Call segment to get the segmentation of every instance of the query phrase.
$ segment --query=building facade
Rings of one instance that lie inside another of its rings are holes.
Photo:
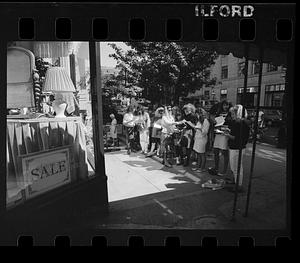
[[[198,98],[205,101],[221,101],[225,99],[234,104],[241,103],[244,83],[244,74],[243,74],[245,63],[245,59],[240,59],[235,57],[231,54],[227,55],[220,55],[216,60],[211,70],[211,77],[215,77],[217,81],[216,85],[212,87],[205,87],[193,94],[190,94],[190,97]],[[285,68],[281,66],[276,66],[267,63],[263,63],[261,93],[259,105],[265,107],[274,107],[278,108],[282,107],[285,90]],[[248,68],[248,78],[246,99],[244,103],[246,107],[251,108],[255,107],[257,105],[258,91],[258,86],[259,64],[257,61],[249,61]]]

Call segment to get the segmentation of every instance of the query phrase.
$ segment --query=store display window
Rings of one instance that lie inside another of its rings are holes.
[[[59,187],[89,179],[95,177],[95,159],[93,137],[93,120],[90,83],[89,42],[10,42],[7,49],[7,130],[6,141],[7,163],[7,191],[6,198],[7,208],[11,208]]]

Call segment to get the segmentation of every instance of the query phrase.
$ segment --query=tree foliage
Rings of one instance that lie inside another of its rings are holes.
[[[216,80],[210,77],[210,68],[214,63],[217,56],[216,52],[207,51],[203,50],[199,44],[191,42],[187,43],[159,42],[125,42],[131,49],[125,52],[115,44],[109,44],[116,51],[110,56],[117,60],[117,67],[120,71],[116,78],[122,83],[126,83],[126,87],[138,86],[143,88],[143,96],[153,102],[158,102],[169,103],[172,101],[177,102],[180,96],[186,97],[189,92],[194,92],[205,86],[215,85]]]

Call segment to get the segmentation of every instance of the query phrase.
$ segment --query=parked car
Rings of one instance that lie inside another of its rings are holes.
[[[264,114],[263,115],[263,119],[266,126],[276,126],[276,127],[280,125],[282,121],[282,114],[280,110],[268,109],[261,109],[260,112],[261,110]],[[248,116],[253,120],[254,120],[256,112],[256,110],[254,109],[247,109]]]
[[[279,110],[264,110],[264,120],[267,126],[279,126],[281,124],[282,120],[282,112]]]

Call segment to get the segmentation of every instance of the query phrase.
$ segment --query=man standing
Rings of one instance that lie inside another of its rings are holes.
[[[181,140],[182,153],[183,155],[184,166],[188,166],[190,162],[191,153],[193,148],[194,138],[194,131],[192,127],[197,124],[197,117],[195,114],[195,109],[194,105],[193,105],[189,103],[189,104],[184,105],[183,109],[184,113],[183,119],[185,124],[186,124],[186,129],[185,127],[183,137]]]
[[[123,125],[125,126],[126,130],[126,138],[127,152],[129,156],[132,150],[134,138],[134,130],[135,124],[133,112],[133,109],[130,105],[127,109],[127,111],[123,118]]]
[[[235,183],[238,183],[238,191],[243,192],[242,184],[243,182],[243,158],[245,151],[246,145],[248,141],[249,137],[249,133],[250,129],[245,118],[247,118],[247,113],[245,109],[245,116],[244,120],[242,117],[243,105],[237,105],[229,109],[230,111],[232,120],[229,123],[229,130],[224,133],[228,139],[230,166],[234,176]],[[240,170],[239,183],[237,181],[239,154],[241,148],[241,159]],[[233,190],[235,189],[230,189]]]

